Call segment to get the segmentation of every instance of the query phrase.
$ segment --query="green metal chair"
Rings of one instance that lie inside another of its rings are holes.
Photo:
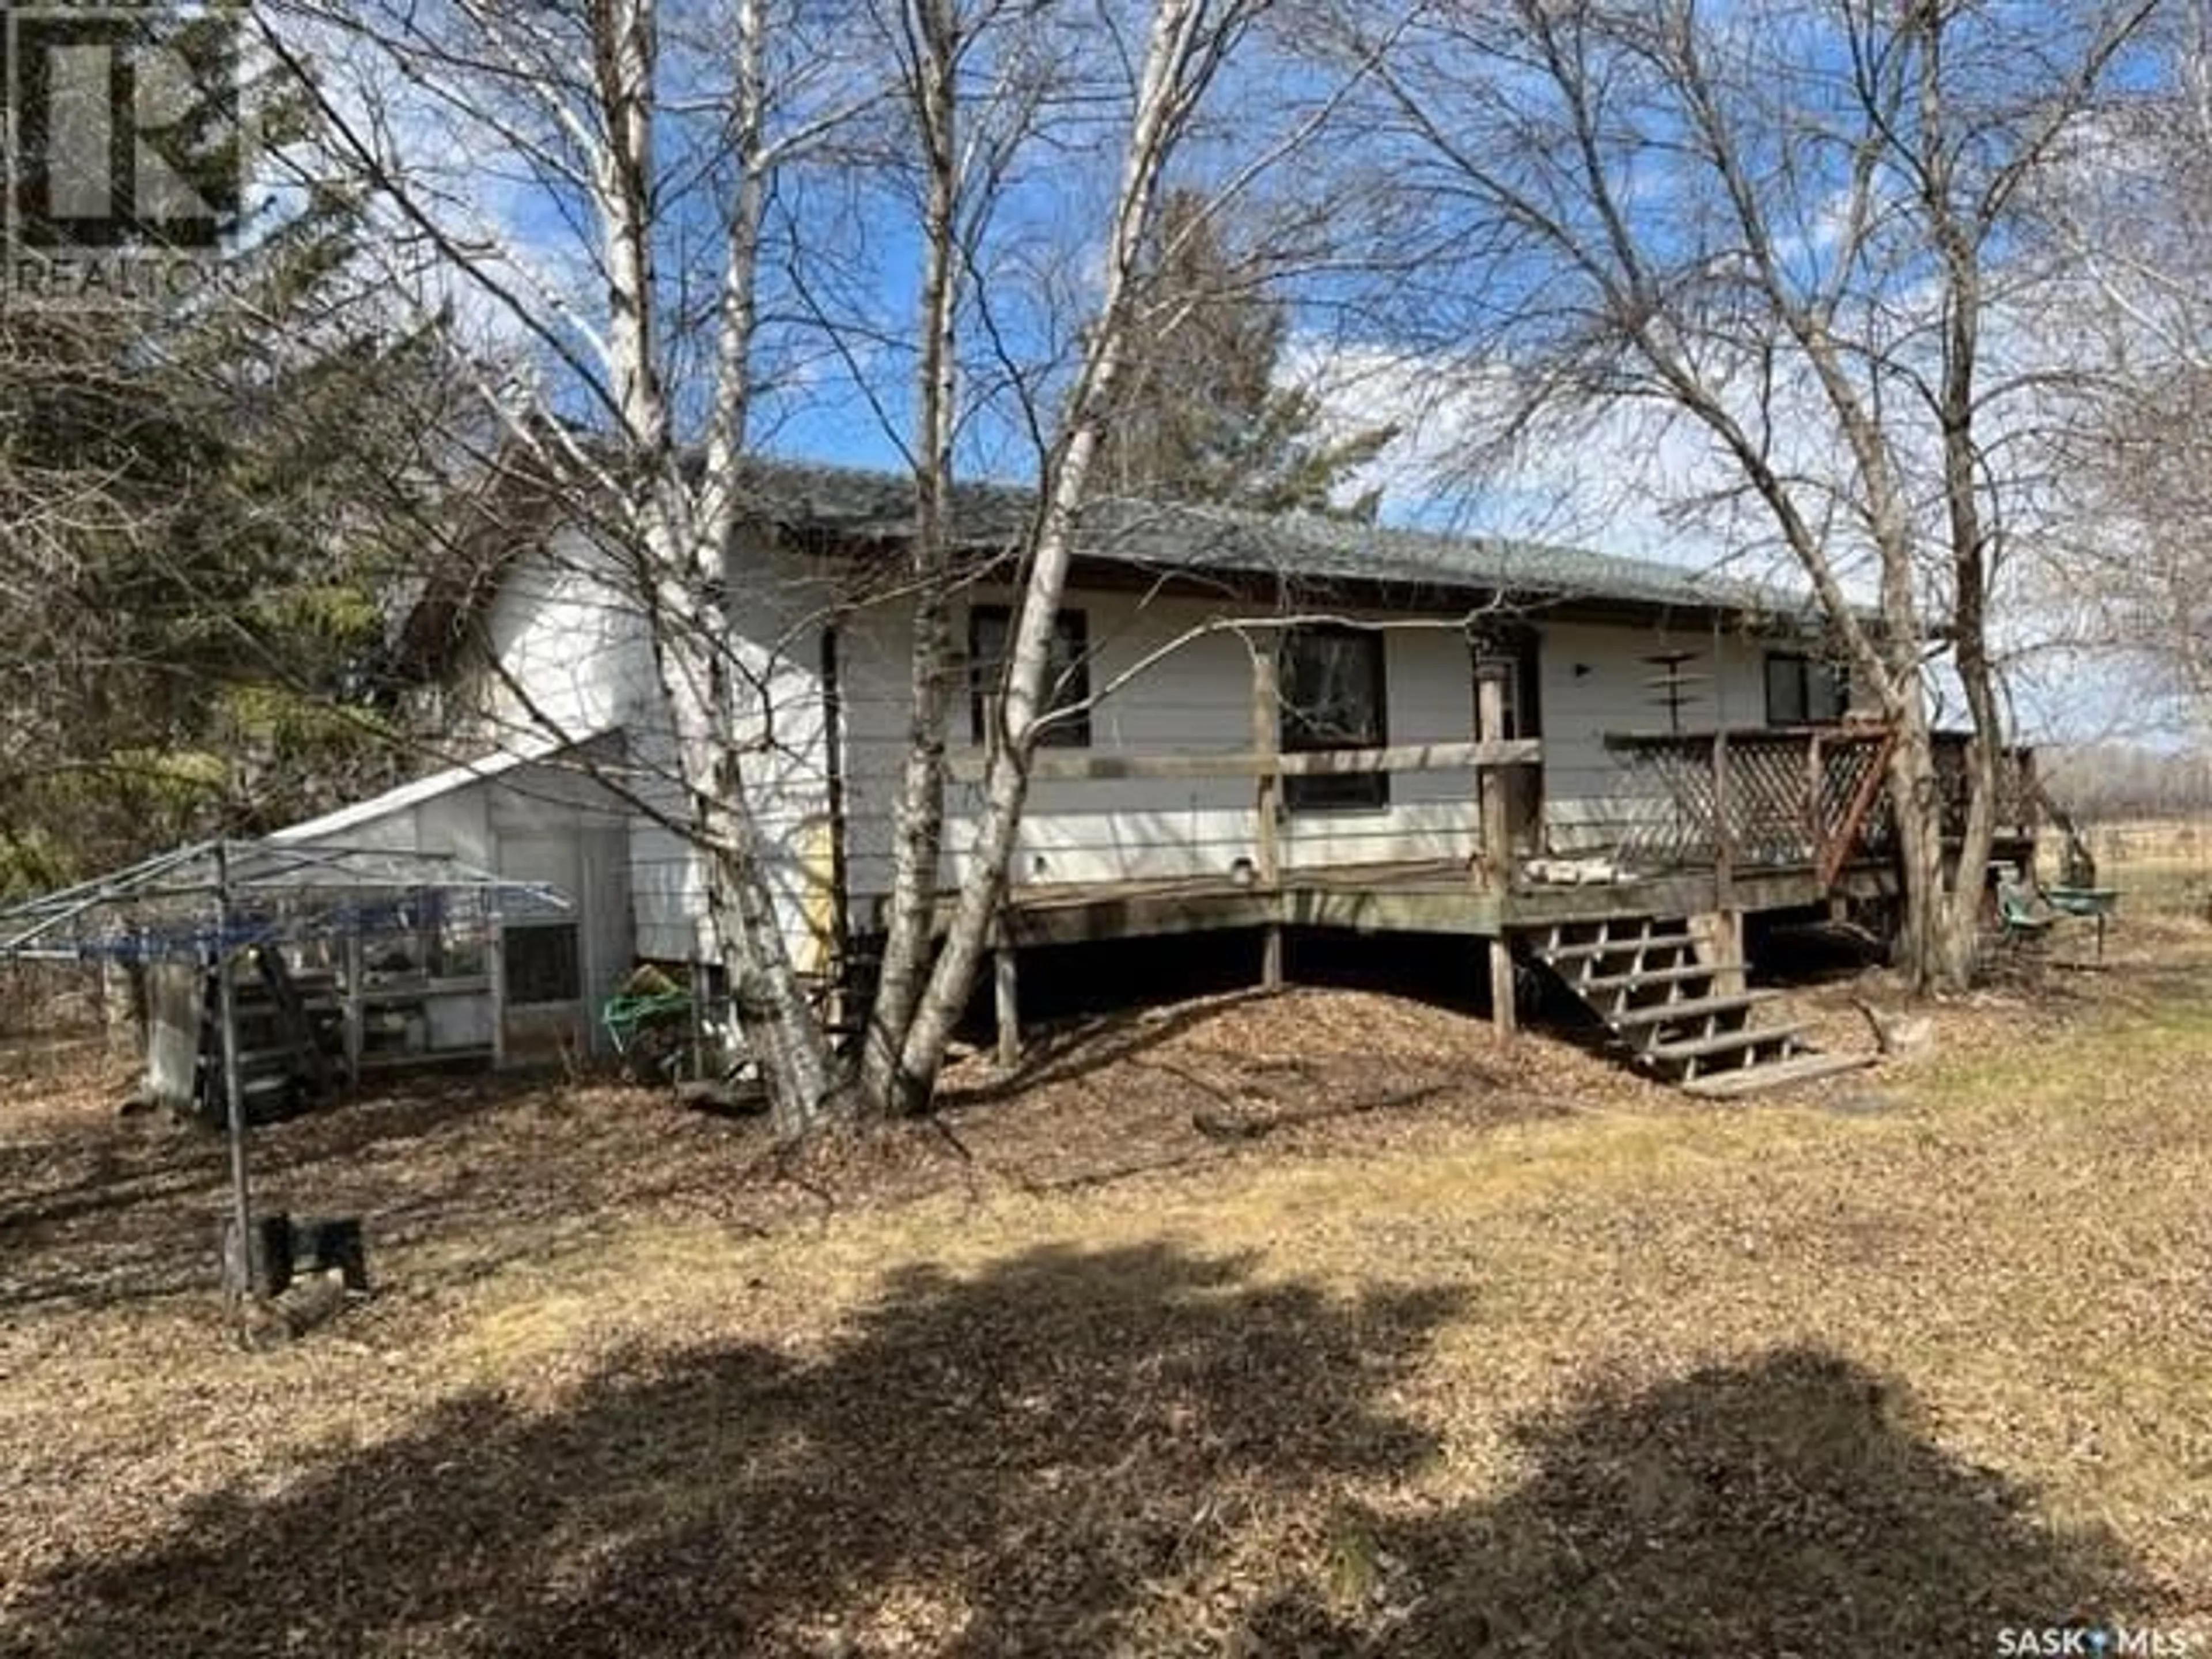
[[[2122,890],[2087,885],[2057,885],[2044,890],[2044,896],[2053,910],[2065,915],[2094,920],[2097,957],[2101,962],[2104,953],[2106,932],[2108,920],[2116,914]]]
[[[2013,945],[2037,943],[2045,938],[2059,918],[2047,908],[2039,908],[2037,890],[2006,866],[2007,873],[2000,875],[1995,886],[2000,927],[2004,943]]]

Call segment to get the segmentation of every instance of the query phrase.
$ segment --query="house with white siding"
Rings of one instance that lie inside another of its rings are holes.
[[[1284,930],[1317,927],[1463,933],[1508,1024],[1514,961],[1577,981],[1647,1063],[1687,1079],[1808,1060],[1794,1039],[1737,1019],[1745,915],[1880,902],[1895,891],[1886,829],[1886,732],[1859,718],[1808,609],[1784,594],[1687,567],[1522,542],[1113,501],[1088,510],[1060,618],[1053,717],[1038,755],[998,939],[1002,1006],[1029,945],[1198,930],[1251,930],[1261,975],[1279,974]],[[613,555],[576,531],[531,526],[468,576],[469,603],[438,608],[434,620],[453,734],[485,758],[340,814],[349,832],[382,833],[586,895],[556,1015],[591,1039],[593,1011],[641,961],[684,965],[707,957],[701,869],[680,836],[648,634]],[[913,511],[907,480],[847,469],[759,462],[749,483],[759,511],[731,570],[754,793],[794,958],[824,982],[864,977],[890,886],[894,806],[905,744],[910,603],[898,585]],[[961,568],[944,889],[962,879],[1010,620],[1026,490],[979,485],[956,498]]]

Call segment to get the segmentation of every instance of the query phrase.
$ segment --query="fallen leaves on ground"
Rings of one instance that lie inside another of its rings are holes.
[[[779,1150],[757,1122],[712,1118],[634,1088],[427,1081],[256,1135],[261,1202],[367,1218],[377,1297],[307,1340],[270,1356],[227,1347],[208,1279],[225,1177],[220,1139],[155,1119],[112,1117],[89,1053],[0,1087],[0,1645],[46,1655],[1018,1655],[1993,1652],[2000,1627],[2117,1616],[2212,1640],[2212,1146],[2204,1131],[2212,1018],[2196,1005],[2206,934],[2135,929],[2104,972],[2057,972],[1936,1008],[1933,1050],[1781,1102],[1715,1109],[1648,1085],[1583,1048],[1540,1036],[1506,1044],[1465,1014],[1376,994],[1308,991],[1157,1009],[1050,1032],[1016,1079],[963,1060],[937,1119]],[[1850,998],[1894,999],[1879,976],[1791,993],[1832,1047],[1871,1046]]]

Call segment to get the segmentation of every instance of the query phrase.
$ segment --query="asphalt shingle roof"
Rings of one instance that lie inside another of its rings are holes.
[[[1534,598],[1603,599],[1667,606],[1802,617],[1810,608],[1805,596],[1666,562],[1537,542],[1393,528],[1307,515],[1270,516],[1217,507],[1105,500],[1085,508],[1079,546],[1082,556],[1158,570],[1272,574],[1310,580],[1369,581],[1432,589],[1500,592]],[[765,512],[787,527],[865,540],[896,540],[911,533],[913,483],[902,475],[820,464],[757,459],[749,462],[749,483]],[[1006,483],[973,483],[955,490],[955,538],[970,549],[1013,544],[1036,508],[1033,490]]]

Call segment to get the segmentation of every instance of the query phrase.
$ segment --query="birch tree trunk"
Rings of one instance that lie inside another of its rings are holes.
[[[1027,572],[1015,620],[996,737],[983,783],[983,804],[952,918],[900,1052],[902,1088],[924,1096],[934,1085],[954,1024],[967,1004],[1002,902],[1027,791],[1058,613],[1074,550],[1079,514],[1121,363],[1130,319],[1131,289],[1164,176],[1197,102],[1226,51],[1243,14],[1240,5],[1198,0],[1158,0],[1155,4],[1107,246],[1099,299],[1059,441],[1047,460],[1038,511],[1027,543]]]
[[[862,1093],[879,1109],[901,1115],[927,1104],[931,1079],[914,1078],[902,1065],[902,1049],[921,996],[933,938],[943,842],[946,731],[951,663],[948,586],[951,579],[958,229],[961,187],[957,74],[960,40],[956,0],[907,0],[902,15],[909,58],[910,94],[925,162],[918,429],[911,447],[916,510],[909,562],[912,595],[907,744],[894,826],[892,887],[880,973],[866,1030],[861,1069]]]
[[[757,167],[761,19],[750,0],[738,10],[736,132],[744,154],[744,182],[731,216],[716,353],[718,401],[706,447],[709,471],[696,494],[685,478],[654,332],[658,300],[652,246],[656,0],[596,0],[596,76],[605,141],[596,155],[592,179],[604,237],[609,368],[629,471],[625,519],[641,546],[653,613],[653,655],[701,850],[708,861],[708,914],[739,1030],[761,1072],[777,1129],[788,1136],[811,1130],[830,1108],[833,1077],[825,1037],[808,1004],[787,948],[748,797],[734,665],[729,558],[738,519],[735,465],[744,429],[760,202]]]

